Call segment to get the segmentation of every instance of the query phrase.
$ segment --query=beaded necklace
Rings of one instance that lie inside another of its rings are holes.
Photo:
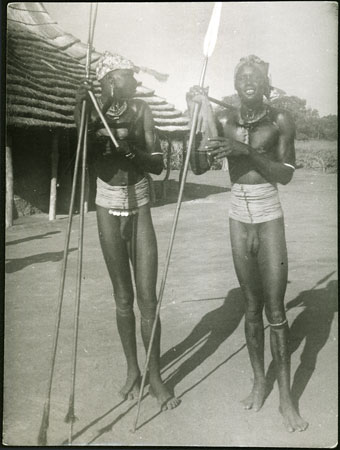
[[[249,114],[247,119],[243,118],[241,114],[241,111],[239,111],[238,118],[238,122],[242,129],[243,133],[243,142],[249,145],[250,141],[250,131],[257,126],[258,122],[264,118],[268,113],[268,108],[265,104],[263,110],[253,112]]]
[[[127,103],[125,100],[122,105],[119,107],[112,105],[110,107],[106,113],[108,116],[114,120],[118,120],[121,115],[126,111],[127,107]],[[98,103],[101,109],[103,108],[103,103],[99,97],[98,99]]]

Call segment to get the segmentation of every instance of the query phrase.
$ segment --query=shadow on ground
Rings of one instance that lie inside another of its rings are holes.
[[[31,236],[24,238],[16,240],[11,241],[6,243],[6,247],[7,246],[24,243],[24,242],[28,242],[32,240],[37,240],[49,238],[52,235],[60,233],[60,231],[52,231],[43,234]]]
[[[161,366],[163,370],[168,370],[182,359],[186,358],[179,367],[174,370],[165,380],[166,386],[173,392],[176,385],[188,375],[204,363],[205,360],[212,355],[227,338],[231,336],[238,326],[244,314],[244,303],[240,288],[230,291],[225,299],[223,304],[214,310],[208,312],[199,322],[185,339],[166,352],[161,358]],[[111,432],[114,426],[136,406],[136,402],[131,403],[127,403],[127,409],[118,415],[114,420],[104,427],[98,430],[97,434],[86,445],[92,444],[101,436],[105,433]],[[187,393],[196,387],[205,380],[244,348],[245,348],[245,343],[231,355],[206,374],[177,397],[181,398]],[[123,403],[121,402],[114,406],[101,416],[95,419],[74,435],[74,439],[80,436],[87,430],[113,411]],[[159,411],[136,428],[138,430],[162,413]],[[207,301],[211,299],[201,299],[196,301]],[[143,399],[150,394],[145,393]]]
[[[241,289],[237,288],[230,291],[221,306],[207,313],[193,329],[185,339],[167,351],[161,358],[161,368],[167,370],[174,364],[186,357],[185,361],[170,374],[166,380],[167,385],[171,390],[187,376],[197,368],[208,358],[212,355],[227,338],[231,336],[238,326],[244,314],[244,303]],[[195,383],[196,387],[203,380]],[[193,388],[189,388],[187,392]]]
[[[13,273],[21,270],[25,268],[30,265],[49,262],[56,262],[60,261],[63,257],[64,251],[58,252],[47,252],[29,256],[21,258],[15,258],[6,260],[5,271],[7,273]],[[76,248],[70,248],[68,254],[78,249]]]
[[[235,332],[244,314],[244,302],[241,289],[237,288],[230,291],[221,306],[207,313],[190,332],[187,337],[167,351],[161,358],[162,371],[168,370],[183,360],[181,364],[168,375],[164,381],[169,389],[173,392],[176,385],[203,364],[219,347],[229,337]],[[287,304],[287,309],[298,307],[304,308],[292,323],[290,330],[291,353],[295,352],[305,339],[304,348],[301,355],[301,362],[294,375],[292,386],[292,393],[296,406],[314,371],[318,354],[328,340],[334,314],[337,310],[337,281],[333,280],[328,282],[325,288],[317,289],[313,288],[302,292],[294,299]],[[177,397],[181,398],[190,391],[194,389],[241,351],[247,347],[245,342],[223,361],[202,376]],[[105,427],[98,429],[97,433],[87,445],[93,444],[101,435],[112,431],[113,427],[136,406],[136,402],[127,403],[127,408]],[[74,439],[78,437],[125,402],[120,402],[101,416],[95,419],[74,435]],[[272,390],[275,379],[275,368],[271,361],[266,377],[269,385],[268,396]],[[159,411],[138,426],[137,431],[156,418],[161,412]],[[207,300],[211,299],[201,299],[193,301]],[[143,399],[149,394],[145,393]]]
[[[294,299],[290,301],[287,305],[288,310],[295,307],[303,307],[302,311],[295,319],[290,327],[290,353],[293,354],[300,346],[304,341],[304,346],[300,358],[300,363],[293,377],[292,384],[292,396],[296,408],[299,409],[299,401],[315,370],[318,354],[327,342],[329,336],[334,315],[338,310],[337,300],[338,296],[338,280],[333,280],[328,282],[325,288],[317,289],[313,288],[309,290],[303,291]],[[272,361],[269,366],[266,376],[267,380],[268,396],[272,390],[275,380],[275,371],[274,362]]]
[[[175,203],[177,202],[179,190],[179,182],[175,180],[171,179],[164,183],[162,187],[163,182],[156,180],[154,181],[154,185],[156,197],[156,201],[153,207],[163,206],[163,205]],[[230,191],[229,188],[212,185],[186,182],[183,195],[183,202],[206,198],[211,195]],[[163,186],[164,186],[166,195],[163,198]]]

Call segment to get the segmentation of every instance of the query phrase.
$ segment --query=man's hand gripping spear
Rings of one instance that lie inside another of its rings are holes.
[[[137,427],[140,410],[140,406],[142,397],[152,348],[153,344],[162,301],[171,254],[179,215],[183,193],[189,165],[190,155],[195,142],[195,136],[199,110],[199,104],[195,102],[187,152],[180,184],[179,193],[168,247],[163,274],[161,282],[156,311],[150,340],[145,363],[137,406],[137,412],[133,430],[134,433]],[[203,88],[208,61],[214,50],[217,38],[221,12],[222,2],[215,2],[214,8],[212,14],[204,42],[203,49],[204,60],[201,72],[199,83],[200,88]]]

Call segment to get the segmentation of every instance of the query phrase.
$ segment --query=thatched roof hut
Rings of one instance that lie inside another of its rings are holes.
[[[70,147],[75,149],[76,131],[73,115],[76,89],[84,75],[87,46],[71,34],[65,33],[51,17],[42,4],[37,2],[14,2],[7,5],[7,49],[6,66],[7,70],[6,87],[6,115],[8,138],[6,147],[8,180],[7,187],[7,203],[9,217],[13,194],[11,186],[11,161],[13,157],[14,173],[14,189],[20,198],[24,194],[29,197],[28,202],[33,204],[37,201],[30,193],[38,191],[37,183],[33,187],[27,185],[27,179],[23,182],[17,179],[17,175],[27,175],[27,167],[31,164],[30,178],[47,155],[42,154],[49,149],[47,161],[40,171],[46,178],[46,171],[50,180],[50,198],[49,202],[50,218],[55,218],[55,207],[50,203],[56,203],[56,190],[62,165],[69,167],[69,160],[73,156]],[[175,137],[184,137],[188,130],[188,119],[164,99],[156,95],[153,90],[142,85],[138,87],[136,96],[148,103],[152,111],[156,127],[162,137],[169,141]],[[93,78],[96,94],[100,94],[100,86],[94,77],[94,68],[101,54],[93,50],[91,61],[91,78]],[[38,205],[37,210],[46,210],[46,204],[43,209]],[[34,147],[37,151],[34,158]],[[23,145],[27,148],[19,150]],[[39,183],[46,185],[46,181]]]
[[[8,110],[7,121],[8,125],[21,126],[46,126],[52,128],[74,128],[73,112],[75,91],[80,81],[84,76],[84,68],[87,46],[72,35],[63,31],[51,18],[49,14],[41,3],[33,2],[16,2],[8,5],[7,56],[7,100]],[[183,115],[164,99],[157,96],[153,90],[140,86],[137,90],[136,98],[141,98],[148,103],[153,113],[156,127],[162,133],[184,132],[188,131],[188,121]],[[92,75],[94,79],[94,67],[100,56],[99,52],[93,51],[91,61]],[[99,84],[95,82],[96,92],[100,92]]]

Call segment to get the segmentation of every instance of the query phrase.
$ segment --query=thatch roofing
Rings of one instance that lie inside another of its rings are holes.
[[[75,128],[73,113],[75,101],[75,92],[80,81],[84,76],[84,66],[86,58],[87,46],[72,35],[64,32],[52,18],[41,3],[35,2],[16,2],[8,4],[7,10],[7,79],[6,83],[7,103],[7,124],[20,127],[25,126],[43,126],[51,128]],[[152,111],[156,127],[160,132],[186,132],[188,128],[188,119],[172,105],[162,98],[157,96],[153,90],[143,86],[138,86],[136,97],[148,103]],[[93,50],[91,61],[91,76],[94,80],[94,68],[101,54]],[[100,92],[100,85],[95,81],[94,85],[96,93]]]

